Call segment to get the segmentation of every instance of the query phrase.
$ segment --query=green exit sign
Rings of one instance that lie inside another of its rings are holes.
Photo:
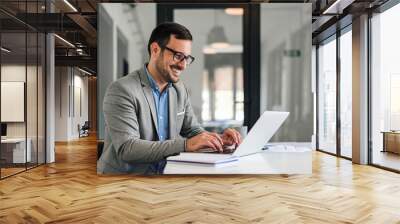
[[[284,56],[291,57],[300,57],[301,55],[301,51],[297,49],[292,49],[288,50],[284,50]]]

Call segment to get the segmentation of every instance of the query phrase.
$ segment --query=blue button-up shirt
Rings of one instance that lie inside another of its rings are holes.
[[[158,136],[160,141],[163,141],[169,138],[169,98],[168,89],[171,85],[171,83],[169,83],[162,93],[160,90],[155,81],[149,73],[145,64],[145,70],[150,83],[155,103],[157,114],[158,132]]]
[[[158,128],[158,136],[160,141],[163,141],[169,138],[169,98],[168,89],[173,84],[169,83],[162,93],[152,77],[147,69],[145,64],[144,68],[146,72],[152,91],[155,103],[156,109]],[[158,162],[153,163],[150,173],[162,174],[166,165],[166,161],[165,159]]]

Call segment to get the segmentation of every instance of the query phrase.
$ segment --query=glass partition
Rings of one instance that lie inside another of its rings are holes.
[[[301,4],[275,3],[273,4],[261,4],[260,11],[260,26],[261,32],[260,36],[261,46],[260,52],[261,56],[261,88],[260,103],[261,113],[266,110],[279,111],[286,111],[290,112],[289,116],[272,140],[282,142],[303,142],[310,143],[313,133],[313,102],[311,72],[311,20],[311,4]]]
[[[45,10],[44,1],[34,1],[30,2],[24,1],[1,1],[0,7],[12,10],[16,13],[14,17],[0,12],[0,42],[1,50],[0,65],[1,97],[0,101],[1,121],[0,167],[0,178],[6,177],[36,166],[45,162],[45,67],[44,69],[46,55],[45,48],[45,35],[28,24],[20,21],[15,17],[23,17],[29,13],[43,13]]]
[[[1,122],[3,126],[1,145],[2,177],[8,176],[22,171],[26,169],[26,162],[31,162],[31,152],[29,147],[31,142],[27,140],[26,135],[27,131],[26,118],[26,93],[27,87],[26,83],[27,73],[27,36],[25,32],[17,33],[1,33],[1,40],[2,53],[1,62],[1,108]]]

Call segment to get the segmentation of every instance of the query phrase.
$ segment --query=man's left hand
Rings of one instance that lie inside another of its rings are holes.
[[[240,133],[234,129],[230,128],[226,128],[228,129],[225,129],[222,135],[222,138],[224,145],[233,145],[235,144],[236,146],[240,144],[242,141],[242,139]]]

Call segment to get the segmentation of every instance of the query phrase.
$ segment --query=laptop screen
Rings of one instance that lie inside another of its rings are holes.
[[[265,111],[260,117],[249,132],[246,137],[236,150],[233,155],[238,156],[242,156],[251,154],[262,151],[262,149],[268,142],[271,138],[277,131],[288,116],[290,112],[269,111]]]

